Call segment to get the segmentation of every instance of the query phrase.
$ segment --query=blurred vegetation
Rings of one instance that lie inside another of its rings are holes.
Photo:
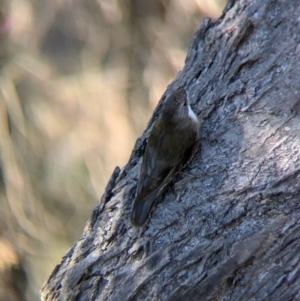
[[[0,229],[0,300],[38,300],[40,288],[62,256],[80,235],[93,207],[98,203],[110,174],[116,165],[125,166],[136,139],[143,131],[157,102],[169,83],[183,66],[188,45],[203,16],[208,15],[217,19],[225,4],[225,0],[122,0],[72,0],[66,1],[0,0]]]

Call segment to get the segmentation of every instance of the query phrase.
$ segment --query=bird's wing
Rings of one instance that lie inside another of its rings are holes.
[[[178,152],[176,157],[168,158],[162,157],[162,155],[167,153],[164,151],[158,154],[158,150],[164,149],[170,147],[167,145],[159,145],[159,147],[152,148],[148,142],[143,160],[137,190],[137,195],[136,199],[139,201],[143,201],[143,199],[154,192],[158,192],[170,181],[174,174],[183,168],[193,157],[198,147],[198,142],[196,138],[199,132],[190,132],[188,136],[186,135],[178,138],[183,140],[187,140],[191,142],[189,147],[178,147]],[[188,145],[188,143],[183,143],[184,145]]]
[[[157,151],[169,146],[162,144],[165,142],[157,141],[153,142],[163,143],[159,145],[154,143],[156,147],[152,148],[148,141],[142,164],[138,185],[136,198],[133,207],[131,217],[132,222],[140,227],[144,223],[156,198],[161,192],[163,189],[169,182],[178,170],[179,171],[187,163],[197,148],[197,143],[195,138],[196,133],[190,133],[191,137],[179,137],[194,142],[187,148],[179,146],[177,156],[174,158],[166,158],[162,157],[162,153],[165,154],[166,152],[157,153]]]
[[[168,183],[169,180],[172,176],[176,167],[166,158],[161,158],[159,154],[156,154],[154,149],[149,146],[146,150],[145,154],[140,173],[140,176],[137,191],[137,200],[142,201],[146,197],[151,194],[160,190],[164,185]]]
[[[137,194],[132,210],[131,216],[131,220],[134,224],[139,226],[143,225],[146,219],[157,196],[163,188],[171,179],[175,172],[175,167],[170,164],[165,160],[164,161],[157,156],[150,152],[154,151],[149,147],[147,147],[144,157],[141,169],[140,177],[137,190]]]
[[[198,147],[199,131],[190,133],[190,139],[195,143],[193,143],[186,149],[185,150],[182,155],[181,166],[178,167],[178,170],[180,170],[186,166],[193,158],[198,149]]]

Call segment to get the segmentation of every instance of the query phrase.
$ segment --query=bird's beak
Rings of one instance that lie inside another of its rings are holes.
[[[185,105],[188,106],[190,105],[189,96],[187,92],[186,96],[187,96],[185,100]]]

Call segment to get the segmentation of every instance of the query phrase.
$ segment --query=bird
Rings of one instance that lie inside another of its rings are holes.
[[[131,222],[136,226],[142,226],[145,222],[155,201],[162,193],[167,185],[172,179],[177,172],[181,171],[184,166],[192,159],[197,150],[200,137],[201,126],[201,122],[195,113],[191,108],[189,98],[186,91],[183,87],[179,87],[167,97],[163,106],[162,111],[154,125],[150,133],[141,164],[136,194],[131,213]]]

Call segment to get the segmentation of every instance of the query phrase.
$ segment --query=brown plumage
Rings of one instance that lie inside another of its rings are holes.
[[[161,113],[153,127],[149,137],[142,163],[138,183],[136,198],[133,205],[131,216],[131,222],[138,226],[143,225],[149,213],[154,202],[176,173],[180,171],[188,162],[193,156],[197,149],[200,133],[200,123],[197,117],[190,107],[189,101],[184,88],[179,88],[167,98]]]

